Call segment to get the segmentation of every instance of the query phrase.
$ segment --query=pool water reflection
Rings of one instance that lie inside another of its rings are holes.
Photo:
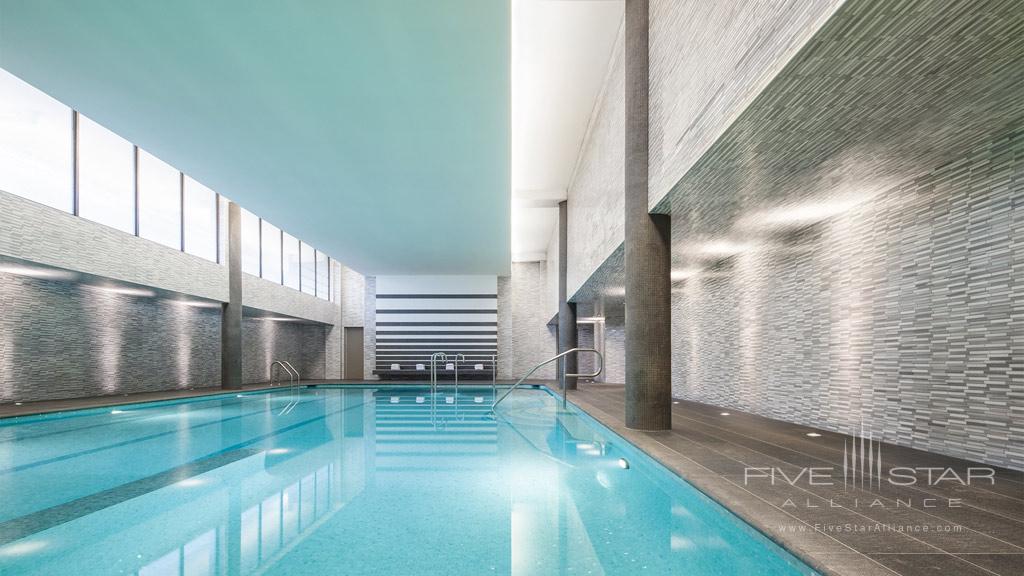
[[[425,388],[319,388],[303,389],[299,395],[287,390],[134,406],[1,422],[0,430],[0,574],[18,574],[344,574],[782,574],[810,572],[805,566],[610,432],[575,411],[561,412],[553,396],[542,390],[518,390],[491,415],[491,389],[444,391],[433,399]]]

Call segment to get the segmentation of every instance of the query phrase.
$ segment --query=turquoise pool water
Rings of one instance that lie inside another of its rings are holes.
[[[560,411],[556,399],[545,390],[517,390],[490,415],[491,389],[461,389],[457,399],[449,389],[432,398],[427,388],[341,388],[322,387],[165,402],[0,421],[0,574],[76,575],[335,574],[367,575],[606,574],[808,574],[804,565],[586,415]]]

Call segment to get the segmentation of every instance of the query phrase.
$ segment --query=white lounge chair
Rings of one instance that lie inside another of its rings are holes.
[[[394,371],[398,371],[401,369],[399,364],[391,364],[391,368],[390,369]]]

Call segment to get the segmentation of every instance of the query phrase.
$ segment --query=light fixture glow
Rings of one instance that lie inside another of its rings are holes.
[[[207,482],[206,480],[198,478],[187,478],[176,483],[176,486],[185,488],[192,487],[200,486],[206,484]]]
[[[110,411],[110,413],[115,415],[124,413],[124,411],[122,410],[115,409]]]
[[[732,256],[750,250],[753,246],[752,244],[736,242],[729,240],[718,240],[704,243],[698,246],[697,250],[700,254],[717,257],[723,257]]]
[[[87,287],[94,289],[113,294],[128,296],[145,297],[156,297],[156,292],[148,289],[109,285],[90,285]]]
[[[728,416],[731,414],[728,412],[721,412],[720,415],[723,416]]]
[[[618,461],[618,466],[623,469],[629,469],[630,465],[628,461],[624,458],[619,458]]]
[[[274,448],[269,450],[268,449],[268,454],[272,454],[276,455],[285,454],[290,452],[290,449],[286,448]]]
[[[700,274],[701,270],[698,268],[686,268],[682,269],[672,270],[670,275],[672,281],[679,281],[694,277]]]
[[[811,437],[819,437],[822,435],[819,433],[814,432],[810,432],[806,434],[806,436]]]
[[[812,201],[800,204],[792,204],[754,213],[739,220],[738,225],[746,227],[802,227],[834,217],[852,209],[871,198],[873,194],[859,194],[825,200]]]
[[[19,541],[8,544],[4,546],[0,547],[0,557],[11,557],[22,556],[34,553],[48,547],[48,542],[44,540],[30,540],[28,541]]]
[[[69,271],[40,267],[19,265],[17,264],[0,264],[0,272],[21,276],[41,279],[54,280],[73,280],[77,278],[77,274]]]

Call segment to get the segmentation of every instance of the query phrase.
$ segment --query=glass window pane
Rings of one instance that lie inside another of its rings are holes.
[[[301,243],[301,288],[302,292],[315,295],[315,280],[316,276],[315,265],[315,252],[313,248],[305,243]]]
[[[186,176],[184,187],[184,244],[185,252],[217,262],[217,211],[216,207],[217,197],[215,192]]]
[[[244,209],[240,209],[241,215],[242,255],[242,271],[258,277],[260,273],[260,221],[258,217]]]
[[[146,151],[140,149],[138,163],[139,236],[173,248],[181,250],[181,176],[179,171]]]
[[[72,110],[0,68],[0,189],[69,212],[73,211],[73,183]]]
[[[322,252],[318,251],[316,253],[316,287],[317,296],[325,300],[329,298],[329,286],[328,263],[328,256]]]
[[[278,283],[282,283],[281,270],[281,230],[264,220],[262,223],[262,233],[261,237],[262,249],[262,277],[273,282]]]
[[[284,285],[299,290],[300,260],[300,254],[299,241],[287,233],[283,233]]]
[[[329,301],[334,302],[336,301],[336,290],[334,284],[334,277],[332,276],[333,268],[334,261],[328,257],[328,267],[329,289]]]
[[[131,143],[79,113],[78,130],[79,215],[85,218],[134,234],[135,229],[134,148]]]

